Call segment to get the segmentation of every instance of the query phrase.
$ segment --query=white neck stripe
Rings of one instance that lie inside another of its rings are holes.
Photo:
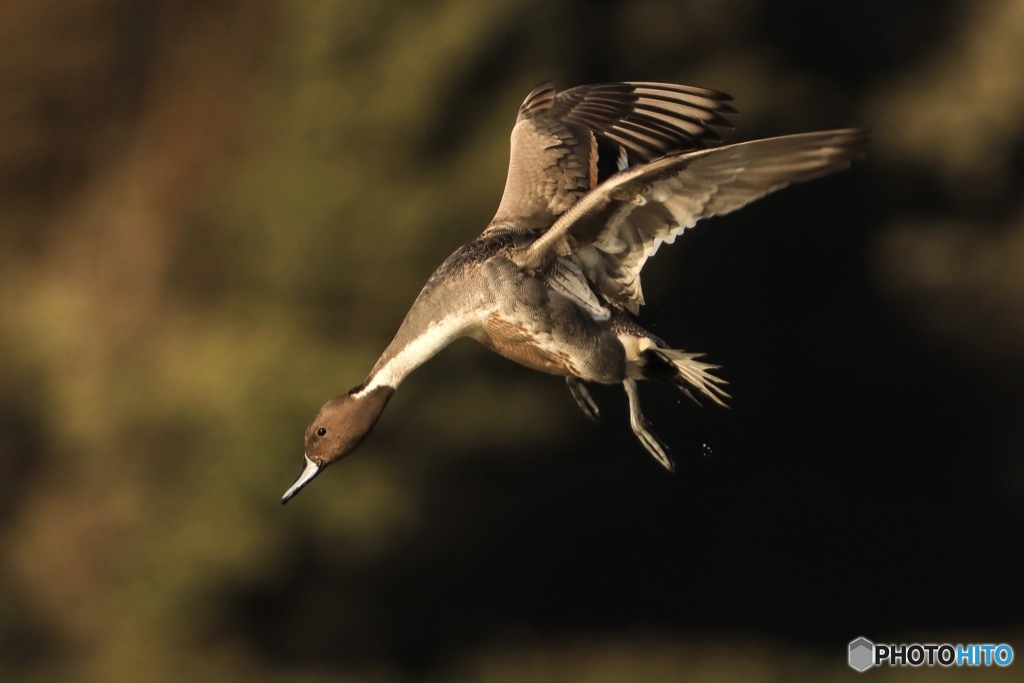
[[[394,389],[402,382],[407,375],[420,365],[431,358],[453,341],[464,334],[470,322],[463,317],[449,317],[432,324],[424,331],[387,360],[368,380],[363,388],[353,396],[358,398],[375,389],[382,386]],[[390,347],[385,352],[385,357],[391,351]]]

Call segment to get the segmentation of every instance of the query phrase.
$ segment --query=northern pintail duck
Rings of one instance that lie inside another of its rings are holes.
[[[563,376],[574,399],[586,415],[595,419],[599,412],[584,383],[622,384],[628,398],[631,428],[648,452],[667,470],[674,470],[667,446],[649,429],[638,400],[638,380],[663,380],[722,405],[728,396],[710,364],[698,360],[699,355],[672,348],[633,320],[644,300],[640,282],[641,269],[662,243],[669,243],[702,218],[729,213],[777,189],[843,169],[862,153],[867,134],[855,128],[792,135],[723,146],[705,146],[718,140],[713,128],[729,126],[730,96],[708,89],[659,83],[625,82],[576,87],[560,93],[549,83],[532,90],[521,106],[511,136],[511,156],[505,188],[497,213],[480,236],[455,251],[429,279],[392,340],[363,383],[325,403],[305,433],[304,470],[282,498],[286,502],[330,464],[354,450],[373,427],[398,386],[416,368],[459,337],[471,337],[505,357],[536,370]]]

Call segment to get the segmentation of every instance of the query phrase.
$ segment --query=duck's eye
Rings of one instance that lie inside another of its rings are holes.
[[[327,430],[323,427],[320,427],[316,432],[316,436],[322,437],[325,435]]]

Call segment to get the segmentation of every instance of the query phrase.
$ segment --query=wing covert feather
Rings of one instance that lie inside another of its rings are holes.
[[[706,142],[719,139],[713,128],[731,125],[724,116],[735,111],[728,105],[729,95],[701,88],[646,82],[624,82],[581,86],[558,93],[550,83],[538,87],[524,100],[512,132],[510,162],[505,188],[498,210],[488,229],[503,229],[510,225],[520,229],[542,231],[603,180],[598,164],[602,149],[612,151],[613,160],[624,149],[630,163],[643,163],[670,152],[690,151],[703,148]]]
[[[613,176],[572,206],[523,253],[519,263],[531,269],[541,269],[553,258],[570,252],[577,256],[587,277],[606,301],[613,305],[635,313],[644,302],[639,277],[645,263],[663,243],[668,242],[703,218],[728,213],[778,189],[847,168],[852,160],[861,156],[868,139],[865,130],[844,129],[771,138],[664,157]]]

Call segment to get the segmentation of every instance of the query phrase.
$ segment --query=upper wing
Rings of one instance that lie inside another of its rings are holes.
[[[631,162],[644,162],[672,151],[688,151],[702,148],[705,141],[718,139],[711,126],[729,126],[723,114],[735,112],[726,102],[730,96],[715,91],[686,86],[639,82],[626,82],[583,86],[557,93],[550,83],[540,86],[530,93],[520,108],[516,124],[512,132],[510,164],[504,194],[490,228],[511,223],[521,228],[543,230],[615,169],[623,149]]]
[[[805,181],[848,167],[851,160],[862,155],[868,133],[859,129],[845,129],[771,138],[665,157],[613,176],[566,212],[517,259],[524,267],[539,269],[555,257],[573,253],[582,265],[587,278],[607,302],[635,313],[643,302],[639,276],[644,264],[663,242],[673,242],[675,237],[702,218],[733,211],[769,193],[793,183]]]

